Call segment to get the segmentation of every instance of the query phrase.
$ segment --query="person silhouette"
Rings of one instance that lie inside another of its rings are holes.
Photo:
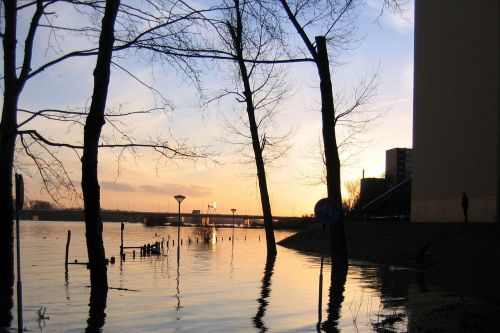
[[[462,198],[461,205],[463,210],[465,221],[463,222],[467,223],[468,221],[468,212],[469,200],[466,193],[464,191],[462,194]]]

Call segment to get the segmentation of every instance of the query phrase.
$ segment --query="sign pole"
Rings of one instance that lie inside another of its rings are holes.
[[[19,217],[19,211],[22,209],[24,201],[24,187],[22,175],[18,174],[15,174],[16,198],[16,243],[17,265],[17,297],[18,319],[18,332],[23,332],[23,324],[22,301],[22,282],[21,278],[20,243]]]

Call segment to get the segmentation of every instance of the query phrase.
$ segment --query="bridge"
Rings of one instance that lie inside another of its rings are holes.
[[[144,218],[155,219],[165,218],[173,222],[177,222],[178,213],[170,212],[137,212],[109,210],[102,210],[101,214],[104,222],[143,222]],[[84,221],[84,215],[83,210],[78,209],[46,210],[34,210],[29,209],[20,211],[20,218],[24,220],[66,221]],[[232,223],[233,214],[215,214],[201,213],[197,214],[189,213],[180,213],[181,217],[192,221],[205,218],[209,218],[216,221],[228,221],[222,223]],[[235,223],[242,223],[241,220],[263,220],[262,215],[242,215],[234,214]],[[273,216],[274,221],[284,220],[294,217],[282,216]]]

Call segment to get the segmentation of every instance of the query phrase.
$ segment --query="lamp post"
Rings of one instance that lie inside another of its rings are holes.
[[[232,208],[231,211],[233,215],[232,220],[233,218],[233,224],[232,228],[233,230],[232,235],[233,243],[234,245],[234,235],[235,219],[235,215],[236,209],[234,208]]]
[[[233,228],[234,230],[235,222],[235,212],[238,210],[234,208],[232,208],[231,211],[233,215]]]
[[[180,233],[181,217],[180,206],[181,208],[181,203],[186,197],[182,195],[176,195],[174,197],[178,203],[178,230],[177,249],[177,262],[179,265],[180,251]]]

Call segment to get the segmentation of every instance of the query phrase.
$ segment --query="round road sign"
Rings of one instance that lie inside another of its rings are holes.
[[[319,200],[316,204],[314,209],[315,215],[318,220],[323,223],[331,223],[335,222],[339,219],[341,210],[341,206],[335,199],[324,198]]]

